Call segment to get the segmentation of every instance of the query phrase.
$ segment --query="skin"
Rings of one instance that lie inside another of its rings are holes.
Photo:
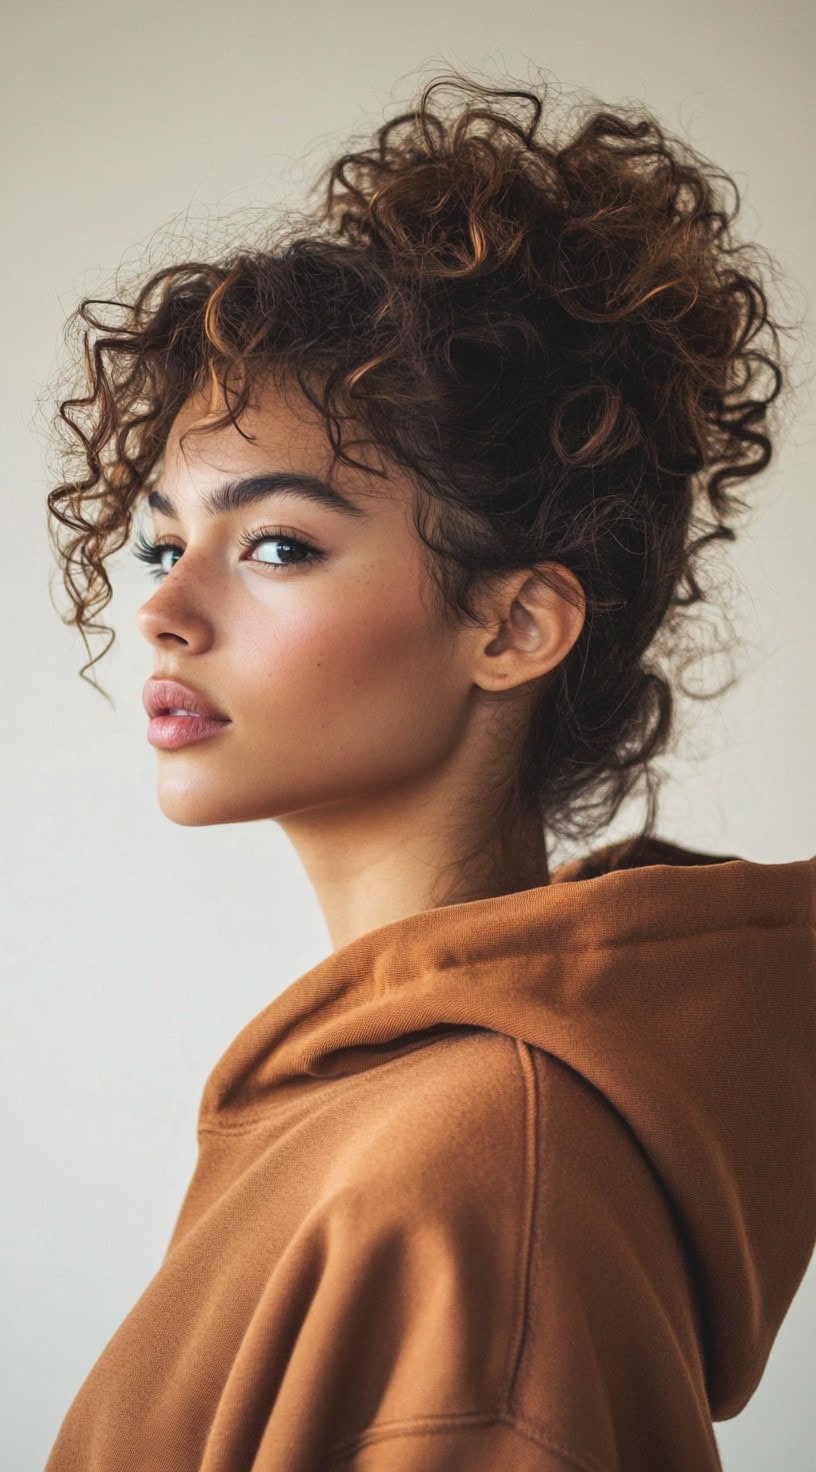
[[[176,506],[176,518],[151,511],[153,540],[171,539],[178,551],[164,554],[165,575],[137,614],[138,627],[153,648],[153,674],[176,678],[198,689],[233,722],[211,737],[176,750],[157,750],[157,795],[162,812],[176,823],[195,826],[272,819],[287,833],[309,877],[335,949],[372,929],[415,912],[549,883],[545,840],[538,821],[501,808],[503,785],[512,776],[535,683],[563,659],[580,633],[585,611],[539,582],[535,565],[503,575],[483,597],[484,627],[447,622],[431,589],[424,549],[411,520],[413,488],[405,472],[379,458],[370,447],[350,446],[354,457],[388,470],[387,480],[333,461],[321,418],[297,388],[271,379],[258,386],[240,423],[247,440],[233,425],[179,442],[183,431],[215,405],[201,392],[188,399],[171,428],[162,464],[161,487]],[[199,498],[228,478],[283,469],[307,471],[328,479],[366,511],[355,519],[283,492],[242,510],[206,517]],[[242,547],[239,536],[279,526],[286,536]],[[312,563],[285,541],[296,536],[326,555]],[[582,594],[574,575],[561,568],[561,575]]]

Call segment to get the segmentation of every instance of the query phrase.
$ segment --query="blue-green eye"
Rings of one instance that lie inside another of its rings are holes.
[[[289,562],[275,562],[259,559],[265,565],[280,571],[318,560],[325,555],[311,545],[279,528],[270,528],[251,534],[242,535],[239,539],[239,544],[251,549],[266,542],[273,543],[278,542],[307,554]],[[161,565],[164,554],[169,551],[181,555],[183,550],[174,543],[166,540],[152,542],[140,532],[136,537],[133,555],[139,560],[154,566],[150,574],[157,582],[163,580],[173,568],[165,569]]]
[[[171,544],[164,542],[152,542],[139,532],[132,554],[138,559],[148,564],[160,564],[163,554],[167,550],[179,550]],[[166,576],[166,571],[159,566],[149,574],[155,579],[159,580]]]

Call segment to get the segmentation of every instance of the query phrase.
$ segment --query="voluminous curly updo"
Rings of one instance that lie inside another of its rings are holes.
[[[417,106],[378,129],[374,146],[343,154],[318,175],[321,203],[219,260],[187,261],[156,271],[125,300],[84,299],[69,321],[82,321],[85,383],[58,407],[83,472],[47,495],[64,581],[74,606],[63,620],[87,631],[112,630],[91,621],[112,597],[104,560],[129,539],[134,515],[158,475],[169,426],[191,392],[209,386],[212,411],[195,426],[238,424],[255,380],[282,368],[323,416],[334,456],[377,475],[344,448],[342,426],[371,437],[417,486],[415,522],[445,615],[477,620],[471,595],[498,573],[548,561],[573,571],[586,594],[586,623],[568,655],[539,685],[517,777],[517,797],[552,834],[581,838],[607,824],[641,776],[650,792],[645,834],[655,822],[653,757],[666,747],[674,716],[673,690],[649,648],[674,649],[686,608],[705,597],[694,569],[704,545],[736,536],[728,522],[747,507],[728,486],[761,472],[772,456],[767,412],[783,386],[778,334],[756,266],[760,247],[734,243],[730,228],[740,205],[737,186],[642,109],[591,110],[566,138],[542,132],[543,102],[535,91],[485,87],[454,71],[427,84]],[[447,120],[430,111],[429,98],[445,85],[462,89],[471,100]],[[734,188],[734,210],[726,210],[717,183]]]

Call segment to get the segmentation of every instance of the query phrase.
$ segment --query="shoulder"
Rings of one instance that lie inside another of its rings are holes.
[[[419,1206],[429,1208],[438,1194],[440,1207],[449,1207],[458,1198],[489,1191],[520,1210],[530,1207],[529,1195],[537,1181],[542,1188],[537,1205],[545,1215],[552,1196],[571,1196],[576,1211],[609,1175],[610,1194],[623,1204],[655,1187],[653,1174],[626,1122],[596,1087],[557,1056],[511,1036],[476,1026],[458,1028],[358,1076],[346,1103],[348,1159],[354,1159],[354,1177],[364,1194],[374,1186],[401,1203],[411,1194]]]
[[[352,1149],[325,1205],[329,1239],[323,1274],[340,1302],[367,1306],[384,1319],[388,1393],[380,1406],[385,1420],[420,1423],[464,1404],[532,1429],[588,1467],[658,1465],[667,1445],[686,1443],[701,1454],[693,1466],[710,1467],[710,1424],[682,1242],[654,1172],[628,1125],[600,1092],[559,1058],[506,1035],[473,1028],[449,1035],[370,1071],[346,1104],[354,1122]],[[361,1364],[371,1349],[372,1325],[361,1308],[365,1344],[358,1346]],[[641,1436],[653,1434],[656,1457],[644,1460]],[[616,1461],[619,1441],[629,1460]]]
[[[449,1205],[456,1196],[489,1186],[517,1188],[530,1164],[528,1141],[535,1090],[527,1048],[513,1038],[482,1028],[459,1029],[390,1063],[379,1080],[371,1074],[356,1101],[355,1151],[361,1179],[398,1192],[400,1199],[410,1193],[428,1205],[438,1193],[441,1205]]]

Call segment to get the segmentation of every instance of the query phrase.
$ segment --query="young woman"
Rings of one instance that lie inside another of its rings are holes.
[[[537,94],[484,88],[455,73],[424,88],[418,107],[380,128],[375,145],[332,163],[325,207],[255,248],[159,270],[129,302],[82,302],[88,389],[60,404],[84,470],[49,494],[74,621],[85,635],[111,593],[104,563],[149,508],[154,532],[135,546],[157,579],[137,618],[155,663],[144,693],[163,813],[187,826],[274,819],[290,837],[314,887],[336,949],[280,993],[231,1043],[203,1087],[198,1161],[162,1264],[80,1387],[51,1452],[46,1472],[314,1472],[345,1467],[373,1472],[707,1472],[720,1466],[713,1422],[736,1415],[751,1397],[816,1243],[815,857],[775,865],[693,851],[655,836],[654,756],[668,747],[674,706],[667,662],[683,648],[685,607],[704,598],[697,559],[743,509],[731,488],[769,463],[771,407],[783,383],[778,331],[748,247],[735,244],[728,214],[705,162],[646,115],[595,110],[565,138],[543,129]],[[597,836],[641,779],[649,796],[643,829],[549,871],[553,840]],[[451,118],[430,110],[431,92],[450,82],[467,96]]]

